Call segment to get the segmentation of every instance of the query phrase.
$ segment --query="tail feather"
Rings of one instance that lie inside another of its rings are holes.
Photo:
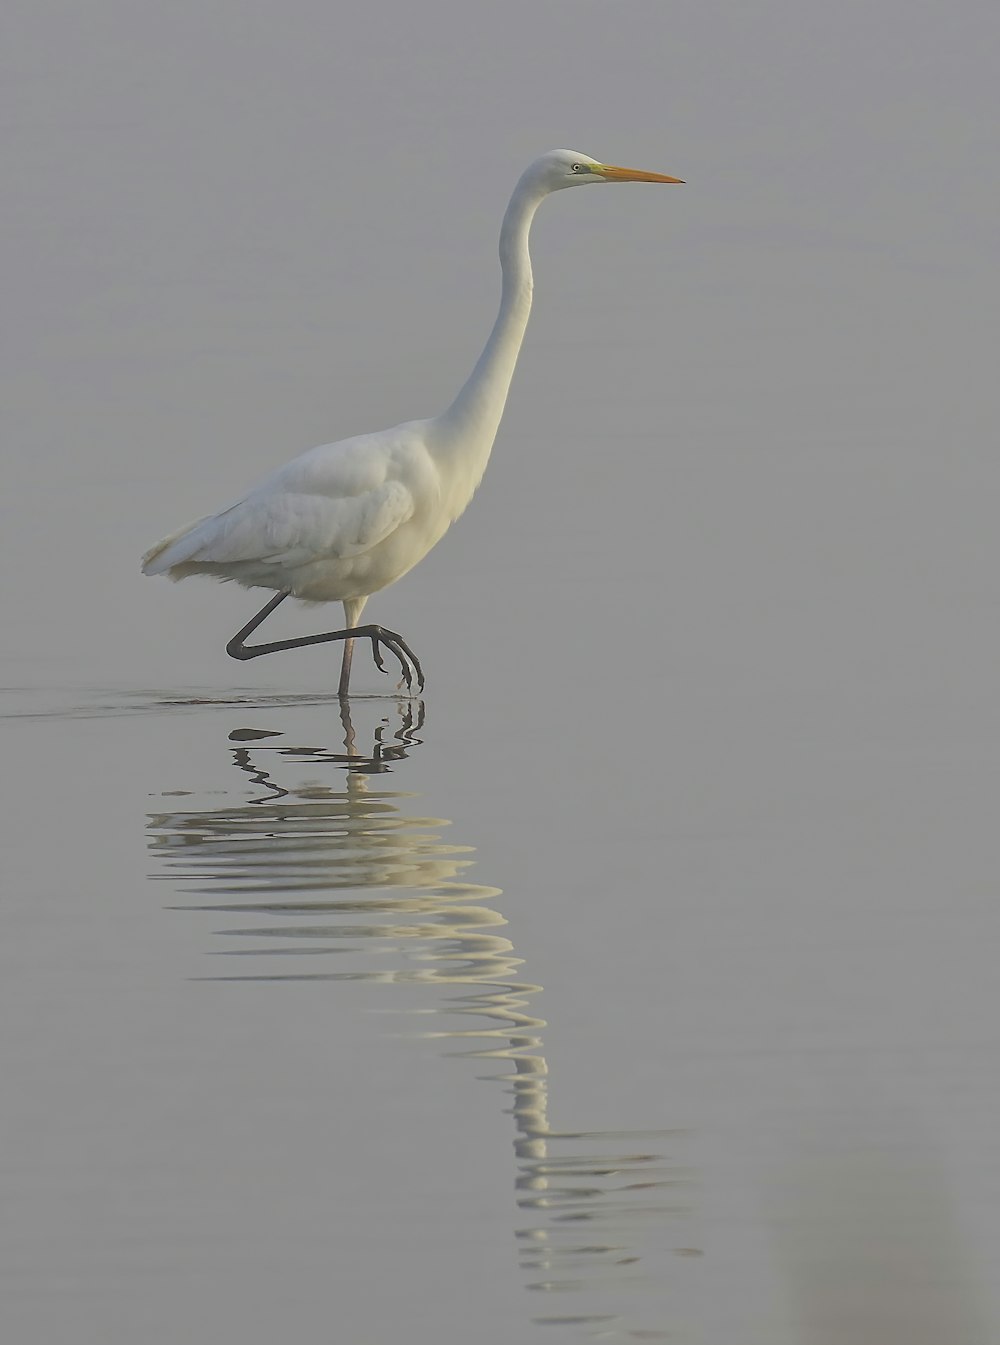
[[[143,555],[141,565],[142,573],[146,575],[156,575],[165,573],[175,566],[188,561],[200,546],[201,539],[195,539],[193,535],[199,528],[213,516],[209,515],[188,523],[156,544]]]

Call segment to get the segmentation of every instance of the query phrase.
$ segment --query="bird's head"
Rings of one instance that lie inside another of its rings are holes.
[[[551,151],[538,159],[530,165],[524,176],[542,191],[547,192],[582,184],[606,182],[628,182],[683,183],[681,179],[656,173],[604,164],[576,151],[559,149]]]

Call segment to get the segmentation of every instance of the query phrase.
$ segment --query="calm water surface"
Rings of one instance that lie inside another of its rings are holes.
[[[75,701],[10,692],[3,732],[41,785],[13,792],[5,961],[5,1313],[17,1340],[169,1341],[181,1333],[264,1342],[286,1327],[336,1341],[532,1339],[981,1342],[991,1339],[989,1258],[998,1243],[992,1020],[978,1015],[993,987],[976,979],[994,955],[992,893],[968,894],[959,924],[918,890],[849,897],[850,915],[801,918],[767,894],[731,906],[727,919],[684,892],[671,850],[684,836],[664,818],[661,889],[651,842],[610,837],[616,881],[593,901],[593,843],[556,808],[536,813],[524,769],[506,776],[507,804],[487,787],[489,746],[471,741],[458,767],[435,744],[435,719],[422,703],[363,697],[343,708],[321,696],[95,693]],[[533,823],[498,848],[495,873],[516,878],[503,892],[477,848],[476,819],[491,847],[516,816]],[[554,771],[568,799],[580,788]]]
[[[47,916],[15,899],[14,917],[33,954],[10,956],[8,994],[27,998],[4,1056],[15,1135],[5,1173],[17,1214],[7,1223],[8,1309],[22,1339],[174,1339],[184,1321],[226,1323],[234,1338],[267,1340],[287,1315],[334,1340],[395,1338],[405,1320],[414,1339],[519,1339],[545,1325],[603,1338],[674,1339],[698,1258],[695,1179],[687,1131],[665,1125],[666,1107],[651,1108],[641,1128],[623,1098],[620,1129],[593,1130],[551,1096],[542,986],[532,981],[529,950],[515,944],[501,889],[474,882],[475,848],[405,788],[429,734],[423,702],[370,700],[343,707],[319,697],[265,701],[190,696],[34,710],[6,722],[60,766],[53,792],[78,791],[52,861],[26,862],[22,879],[57,869],[80,876],[51,893]],[[141,801],[115,793],[115,755],[123,741],[146,744],[151,780],[166,775],[145,799],[145,852],[118,824]],[[179,741],[208,748],[198,765],[177,765]]]

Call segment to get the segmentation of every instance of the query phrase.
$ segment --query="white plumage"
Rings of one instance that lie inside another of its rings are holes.
[[[418,515],[425,520],[433,514],[440,495],[439,475],[425,446],[421,423],[313,448],[271,474],[239,502],[178,531],[147,554],[142,565],[146,574],[169,573],[174,579],[195,573],[215,574],[250,587],[287,589],[297,597],[318,601],[366,597],[400,576],[399,561],[384,547]],[[409,537],[405,549],[414,556],[411,565],[422,556]]]
[[[278,469],[237,502],[166,537],[143,556],[143,573],[178,578],[201,573],[280,594],[230,644],[229,651],[239,658],[331,639],[346,641],[339,694],[347,694],[354,633],[371,638],[377,663],[380,643],[399,656],[408,686],[411,680],[409,658],[422,686],[419,665],[401,637],[375,626],[356,627],[367,598],[407,573],[436,543],[467,506],[483,476],[503,410],[531,306],[532,280],[528,241],[531,220],[542,199],[553,190],[588,182],[617,181],[676,182],[680,179],[600,164],[580,153],[552,151],[530,165],[517,184],[502,224],[500,243],[503,284],[500,311],[484,351],[454,403],[440,416],[314,448]],[[348,630],[263,646],[245,646],[241,640],[287,594],[309,601],[342,601]]]

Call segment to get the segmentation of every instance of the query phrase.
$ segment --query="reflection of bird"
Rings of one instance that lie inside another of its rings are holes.
[[[378,647],[385,646],[400,661],[407,686],[415,679],[423,687],[421,665],[400,636],[377,625],[357,626],[368,597],[406,574],[435,545],[468,504],[483,475],[496,434],[531,307],[532,275],[527,239],[534,214],[546,194],[584,183],[636,181],[679,182],[673,177],[600,164],[582,154],[559,149],[543,156],[526,168],[513,193],[501,227],[502,298],[498,317],[478,363],[452,405],[441,415],[312,449],[285,465],[230,507],[176,531],[152,548],[143,559],[144,574],[168,573],[174,579],[200,573],[278,592],[226,647],[233,657],[245,659],[282,649],[335,640],[346,641],[338,693],[348,690],[354,636],[369,637],[377,666],[383,667]],[[345,630],[251,646],[243,642],[289,594],[308,601],[342,601],[347,625]]]
[[[549,1073],[537,1003],[543,987],[531,983],[498,901],[501,891],[469,881],[474,849],[442,840],[446,820],[414,814],[419,795],[400,792],[398,780],[422,742],[423,714],[420,702],[399,700],[369,737],[346,698],[340,706],[344,748],[282,746],[282,733],[237,729],[230,733],[232,759],[243,778],[223,801],[185,788],[180,810],[173,796],[149,821],[157,874],[198,899],[180,908],[244,917],[213,934],[225,940],[213,982],[302,983],[405,988],[405,992],[359,1002],[412,1015],[415,1030],[444,1054],[474,1060],[477,1076],[503,1086],[514,1123],[516,1238],[526,1285],[532,1292],[531,1321],[597,1327],[607,1338],[666,1339],[649,1318],[677,1313],[671,1300],[684,1291],[689,1261],[668,1259],[690,1221],[686,1171],[659,1149],[679,1137],[666,1131],[554,1129],[547,1114]],[[433,1125],[454,1121],[455,1094],[446,1092]],[[373,1151],[371,1176],[376,1185],[396,1180]],[[492,1174],[493,1127],[485,1127],[483,1161]],[[447,1171],[441,1188],[455,1189],[455,1172]],[[422,1120],[407,1134],[418,1144]]]

